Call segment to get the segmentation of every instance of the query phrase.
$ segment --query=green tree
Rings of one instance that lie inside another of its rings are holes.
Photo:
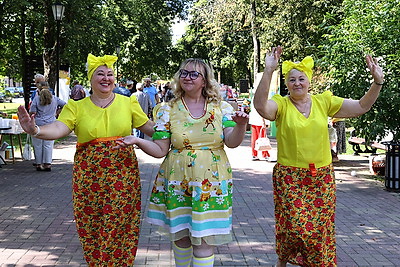
[[[329,72],[330,77],[328,87],[338,95],[356,99],[361,98],[369,87],[372,81],[365,65],[365,55],[370,54],[379,58],[385,74],[385,84],[377,101],[370,111],[358,118],[353,119],[352,122],[359,135],[371,140],[376,138],[381,139],[386,133],[391,132],[396,140],[400,139],[400,89],[399,85],[400,45],[400,34],[398,24],[400,20],[400,0],[391,1],[377,0],[345,0],[343,4],[344,18],[339,25],[332,27],[322,51],[325,55],[321,60],[325,69]]]

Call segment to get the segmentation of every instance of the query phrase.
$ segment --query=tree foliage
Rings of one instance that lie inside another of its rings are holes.
[[[187,5],[192,1],[176,0],[165,1],[161,0],[109,0],[105,1],[89,0],[64,0],[65,10],[60,32],[61,64],[68,65],[74,78],[86,76],[85,64],[88,53],[92,53],[96,55],[115,54],[117,44],[122,48],[119,57],[119,74],[136,79],[140,79],[153,73],[165,77],[170,75],[171,71],[167,66],[170,61],[171,37],[171,25],[174,17],[185,18]],[[55,72],[56,24],[53,18],[51,6],[55,1],[45,0],[12,0],[14,1],[0,1],[1,36],[0,45],[5,48],[0,50],[0,73],[16,78],[20,78],[23,69],[22,58],[24,54],[21,47],[26,47],[26,55],[42,55],[44,59],[45,71],[51,84],[55,82]]]
[[[325,56],[320,61],[330,76],[328,87],[339,96],[357,99],[361,98],[372,83],[371,76],[366,68],[365,55],[369,54],[379,58],[379,62],[384,70],[386,82],[376,103],[369,112],[358,118],[351,120],[360,135],[370,139],[382,139],[386,133],[391,132],[398,141],[400,137],[400,92],[399,87],[400,43],[400,34],[398,24],[400,17],[400,1],[368,0],[346,0],[343,4],[344,17],[339,25],[331,27],[329,35],[326,36],[327,40],[321,50]]]

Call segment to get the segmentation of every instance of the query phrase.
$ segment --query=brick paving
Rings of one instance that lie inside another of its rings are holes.
[[[72,165],[75,139],[72,137],[56,145],[52,172],[37,172],[32,166],[32,161],[17,160],[15,164],[8,163],[0,169],[0,267],[25,266],[86,266],[76,232],[72,214],[71,187]],[[400,194],[386,191],[381,181],[371,179],[368,170],[368,159],[364,156],[341,156],[341,161],[335,164],[337,184],[337,212],[336,219],[338,266],[400,266]],[[273,198],[271,174],[274,163],[250,160],[249,135],[240,147],[227,150],[234,172],[235,181],[234,188],[233,228],[234,242],[216,249],[215,266],[274,266],[277,258],[274,248],[274,231]],[[157,228],[143,221],[135,266],[174,266],[170,242],[165,238],[157,234]],[[153,180],[161,160],[152,158],[137,150],[140,166],[143,190],[143,215],[146,211],[148,198]],[[349,174],[354,170],[359,174],[355,177]]]

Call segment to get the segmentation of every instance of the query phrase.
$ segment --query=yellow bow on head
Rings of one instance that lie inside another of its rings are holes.
[[[116,61],[117,61],[118,57],[109,55],[106,55],[102,57],[97,57],[91,54],[89,54],[87,58],[87,65],[88,75],[89,81],[90,81],[95,70],[100,66],[105,65],[113,70],[114,70],[113,65]]]
[[[305,73],[308,78],[309,82],[311,82],[312,74],[313,73],[312,69],[314,65],[314,62],[311,56],[306,56],[301,62],[297,63],[289,61],[284,61],[282,65],[282,72],[285,76],[286,79],[288,74],[292,69],[296,69],[304,73]]]

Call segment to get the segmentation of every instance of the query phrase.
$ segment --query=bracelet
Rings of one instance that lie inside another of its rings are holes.
[[[383,86],[385,82],[379,83],[378,83],[374,81],[375,84],[378,85]]]
[[[38,136],[40,133],[40,127],[37,125],[35,125],[35,127],[37,130],[37,132],[31,136],[37,137],[35,136]]]

